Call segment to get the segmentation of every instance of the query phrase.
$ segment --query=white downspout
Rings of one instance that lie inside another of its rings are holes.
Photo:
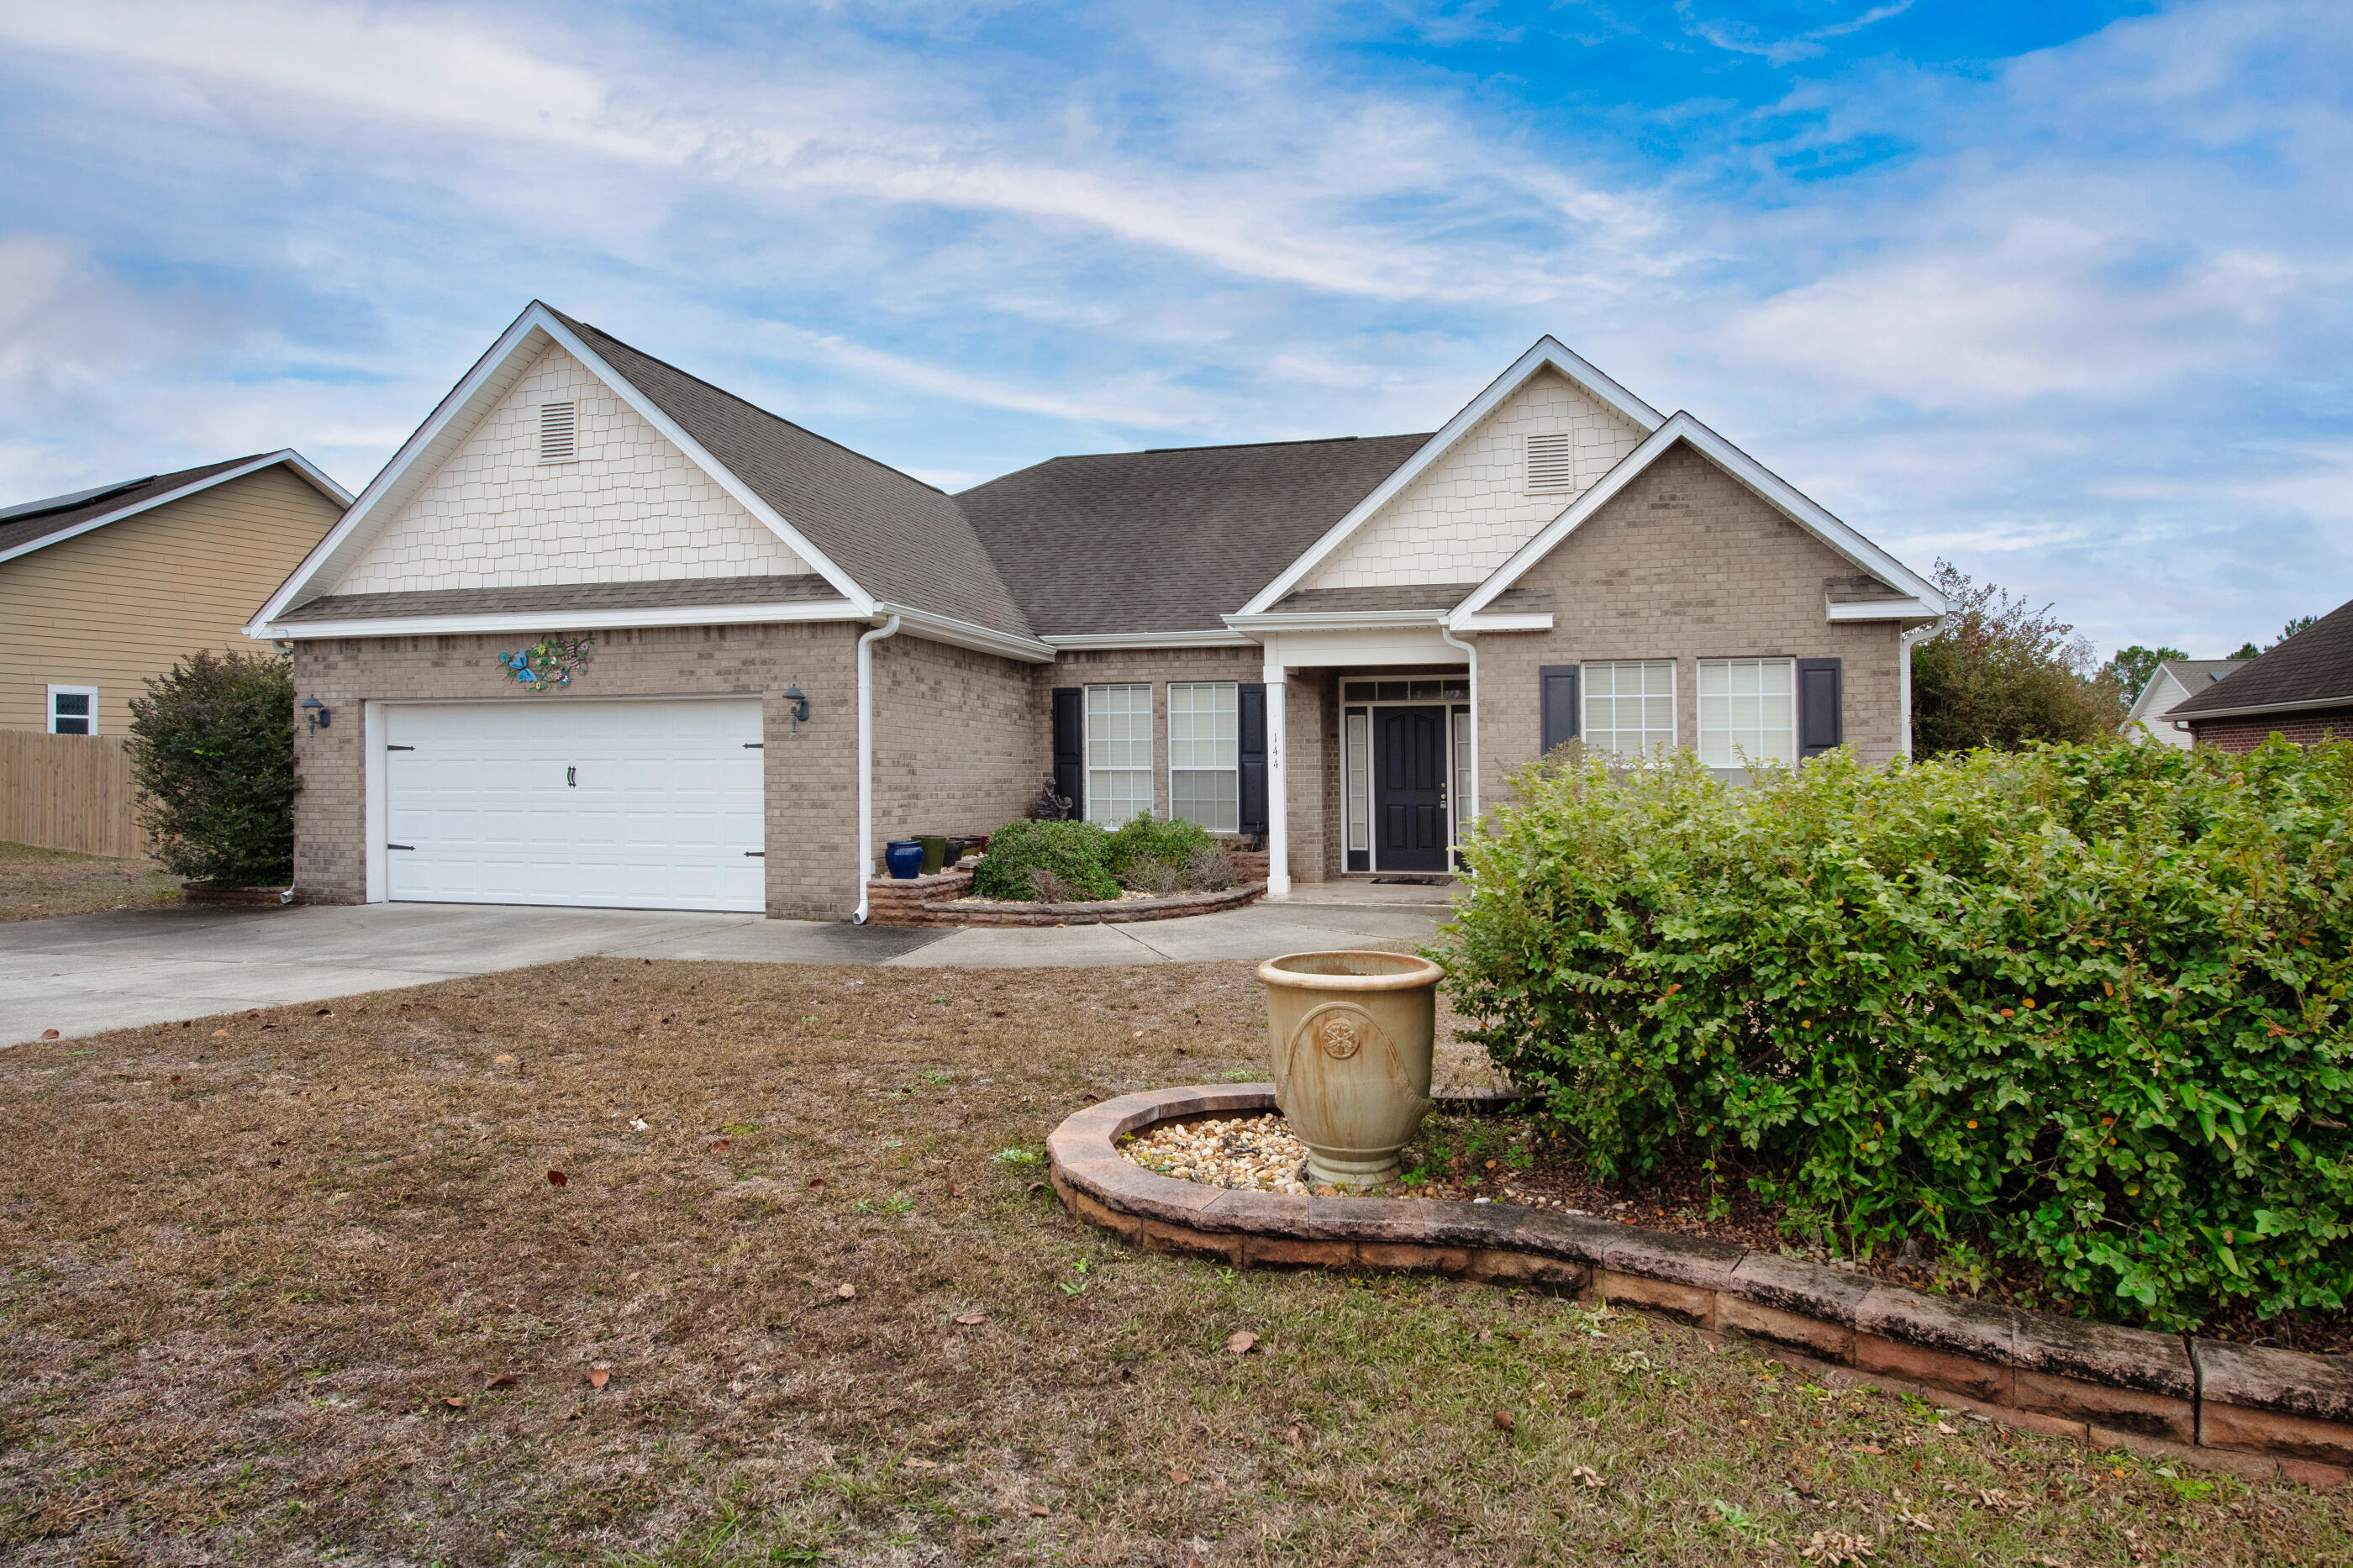
[[[1472,754],[1469,773],[1471,793],[1466,810],[1457,812],[1453,838],[1459,847],[1462,839],[1461,827],[1478,816],[1480,780],[1479,764],[1479,741],[1480,721],[1477,643],[1460,640],[1444,623],[1440,627],[1441,638],[1446,644],[1467,652],[1469,671],[1468,685],[1471,713]]]
[[[869,882],[873,873],[872,841],[872,644],[894,636],[900,628],[900,616],[893,613],[884,625],[860,637],[856,652],[858,779],[857,800],[858,822],[858,862],[857,898],[852,923],[863,925],[868,920]]]
[[[1263,675],[1267,694],[1268,795],[1268,840],[1269,860],[1267,897],[1271,901],[1288,899],[1292,889],[1288,865],[1287,771],[1285,741],[1286,721],[1286,667],[1271,661],[1264,666]]]
[[[1933,635],[1942,626],[1940,617],[1921,626],[1899,634],[1899,753],[1908,763],[1914,757],[1912,650],[1915,644]]]

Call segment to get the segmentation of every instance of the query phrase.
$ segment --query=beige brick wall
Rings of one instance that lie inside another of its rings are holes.
[[[539,697],[522,689],[493,661],[525,640],[514,635],[305,641],[296,646],[297,692],[318,698],[336,711],[332,729],[311,736],[298,723],[294,741],[303,789],[296,800],[296,884],[308,896],[324,901],[357,901],[365,896],[363,701],[491,699],[524,704],[666,695],[759,694],[765,698],[768,913],[777,917],[846,919],[857,898],[854,647],[860,626],[837,622],[600,632],[591,664],[569,693]],[[811,718],[793,734],[776,693],[797,682],[811,699]]]
[[[1166,686],[1171,682],[1218,681],[1256,683],[1264,676],[1264,651],[1255,647],[1065,651],[1051,667],[1039,667],[1035,673],[1034,719],[1039,763],[1029,792],[1032,795],[1050,765],[1052,738],[1051,688],[1147,682],[1154,687],[1154,811],[1161,818],[1168,815]],[[1326,819],[1323,772],[1328,764],[1326,682],[1321,670],[1293,671],[1285,712],[1289,722],[1288,791],[1292,877],[1300,881],[1324,880],[1327,858],[1322,841]]]
[[[458,449],[390,521],[332,591],[352,593],[807,573],[811,568],[678,448],[563,349],[551,347],[521,378]],[[576,461],[554,464],[539,462],[540,405],[560,400],[577,404]]]
[[[1035,684],[1035,665],[902,635],[875,644],[876,724],[874,763],[876,854],[887,838],[934,834],[956,836],[988,832],[1026,814],[1049,768],[1050,742],[1036,723],[1035,705],[1049,700]]]
[[[1823,579],[1853,574],[1855,567],[1686,446],[1660,458],[1520,581],[1555,594],[1555,630],[1540,634],[1484,634],[1479,637],[1481,786],[1482,806],[1506,799],[1506,776],[1535,757],[1540,745],[1539,667],[1615,659],[1673,659],[1677,666],[1677,737],[1685,747],[1697,742],[1697,660],[1719,658],[1837,658],[1842,660],[1842,714],[1845,742],[1868,761],[1883,761],[1898,752],[1899,644],[1895,622],[1826,622]]]

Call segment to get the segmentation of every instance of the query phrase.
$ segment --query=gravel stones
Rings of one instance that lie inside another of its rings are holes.
[[[1303,1194],[1311,1191],[1303,1178],[1306,1150],[1278,1113],[1158,1124],[1122,1144],[1121,1152],[1131,1162],[1160,1174],[1225,1188]]]

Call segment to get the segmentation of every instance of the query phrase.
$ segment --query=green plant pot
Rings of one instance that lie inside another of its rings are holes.
[[[926,875],[938,874],[944,868],[947,840],[944,836],[921,836],[918,840],[923,849],[922,872]]]

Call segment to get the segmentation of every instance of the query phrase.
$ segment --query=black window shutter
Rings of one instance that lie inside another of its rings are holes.
[[[1841,660],[1835,658],[1798,659],[1797,664],[1799,747],[1800,758],[1820,755],[1842,744],[1842,681]]]
[[[1054,688],[1053,692],[1053,766],[1056,793],[1071,801],[1070,816],[1077,819],[1084,816],[1083,688]]]
[[[1263,835],[1268,831],[1267,686],[1244,682],[1238,687],[1239,832],[1248,835]]]
[[[1578,736],[1578,666],[1573,665],[1540,667],[1542,752],[1549,753],[1554,748]]]

